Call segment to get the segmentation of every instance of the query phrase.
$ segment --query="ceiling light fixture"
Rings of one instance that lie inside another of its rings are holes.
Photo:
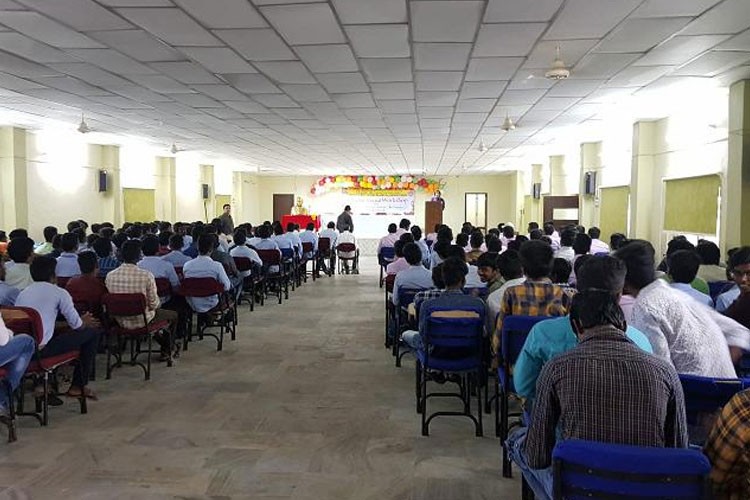
[[[561,57],[560,50],[560,46],[559,43],[556,47],[556,56],[551,68],[545,73],[545,77],[549,79],[556,80],[562,80],[567,79],[570,75],[570,73]]]
[[[83,112],[81,115],[81,120],[79,126],[77,127],[77,131],[83,134],[85,134],[91,132],[92,130],[85,121]]]
[[[170,150],[171,154],[175,155],[179,152],[181,151],[176,145],[175,143],[172,143]]]
[[[485,145],[483,141],[484,140],[480,138],[480,142],[478,146],[478,151],[482,153],[486,152],[488,148]]]
[[[516,126],[512,120],[506,112],[506,116],[502,125],[501,124],[501,129],[506,132],[513,130],[517,127]]]

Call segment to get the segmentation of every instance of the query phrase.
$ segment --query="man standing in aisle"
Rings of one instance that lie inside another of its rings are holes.
[[[225,235],[231,236],[234,231],[234,224],[233,219],[231,215],[231,204],[224,204],[222,208],[223,208],[223,212],[219,218],[221,222],[221,232]]]
[[[351,207],[348,205],[346,205],[343,212],[338,216],[336,225],[336,229],[341,233],[348,231],[353,233],[354,226],[353,225],[353,221],[351,215]]]

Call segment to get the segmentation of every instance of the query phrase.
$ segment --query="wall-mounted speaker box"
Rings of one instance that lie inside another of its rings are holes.
[[[202,184],[202,198],[205,200],[209,199],[209,185],[207,184]]]
[[[532,195],[533,199],[540,199],[541,197],[541,183],[534,183],[532,186]]]
[[[108,180],[107,171],[105,170],[99,170],[98,173],[98,191],[101,192],[106,192],[108,188]]]
[[[596,195],[596,175],[597,175],[595,171],[589,171],[584,174],[584,195]]]

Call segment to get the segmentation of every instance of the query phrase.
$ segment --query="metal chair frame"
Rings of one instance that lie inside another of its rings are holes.
[[[225,333],[229,332],[232,340],[236,340],[236,329],[237,315],[236,304],[231,297],[232,291],[225,291],[221,283],[213,278],[185,278],[181,288],[181,293],[186,297],[203,298],[217,296],[218,304],[209,311],[199,313],[191,308],[188,317],[187,335],[185,341],[184,350],[188,351],[188,346],[193,337],[193,316],[196,315],[196,334],[199,340],[203,340],[205,335],[214,338],[217,342],[217,351],[222,351]],[[219,328],[219,333],[206,333],[207,328]],[[197,290],[191,287],[200,288],[201,284],[207,288]]]

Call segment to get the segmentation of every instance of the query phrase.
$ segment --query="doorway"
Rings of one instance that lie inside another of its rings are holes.
[[[579,225],[579,195],[573,195],[571,196],[545,196],[543,199],[543,221],[553,221],[556,228],[561,228],[570,225]]]
[[[291,214],[291,210],[295,203],[294,194],[273,194],[273,221],[281,221],[282,216]]]
[[[487,193],[465,193],[465,221],[470,222],[475,227],[485,231],[487,227]]]

